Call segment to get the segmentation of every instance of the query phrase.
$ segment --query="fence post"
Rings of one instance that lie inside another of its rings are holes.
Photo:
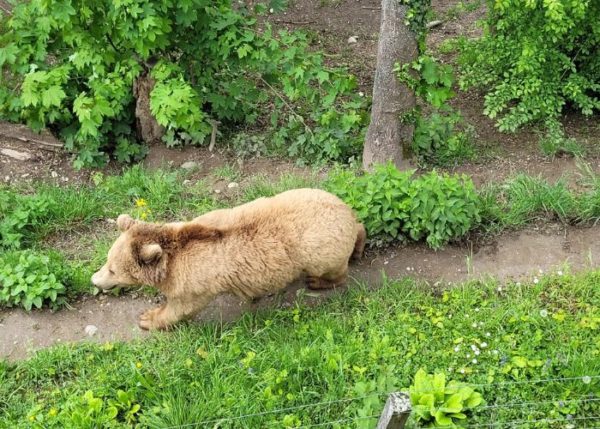
[[[376,428],[379,429],[403,429],[411,411],[410,397],[407,394],[399,392],[393,392],[388,397],[383,411]]]

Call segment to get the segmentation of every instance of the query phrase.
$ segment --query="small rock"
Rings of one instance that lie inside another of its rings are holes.
[[[220,194],[222,192],[218,189],[216,189],[213,191],[217,194]]]
[[[228,185],[228,187],[229,189],[236,188],[240,185],[239,184],[235,182],[230,182]]]
[[[192,181],[188,179],[187,179],[183,181],[183,185],[186,186],[192,183]]]
[[[51,177],[54,178],[58,177],[58,173],[54,171],[51,172]]]
[[[84,331],[87,335],[91,337],[95,335],[97,333],[98,329],[95,325],[87,325],[84,330]]]
[[[198,163],[194,161],[188,161],[184,163],[181,166],[182,169],[191,170],[198,168]]]
[[[353,36],[349,37],[347,42],[349,43],[347,44],[356,44],[357,42],[357,36]]]

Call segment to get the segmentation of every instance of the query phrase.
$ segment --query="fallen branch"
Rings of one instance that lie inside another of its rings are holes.
[[[27,161],[35,159],[34,155],[33,155],[28,152],[22,152],[18,151],[8,148],[0,148],[0,154],[11,158],[20,161]]]
[[[280,20],[276,20],[278,21],[274,21],[278,24],[282,24],[301,25],[306,25],[315,23],[315,21],[292,21]]]
[[[62,149],[64,145],[57,143],[45,142],[45,141],[29,138],[21,136],[17,136],[15,137],[3,134],[2,133],[3,136],[8,137],[16,138],[17,140],[30,143],[34,143],[42,146],[41,149],[49,150],[51,151],[55,151],[55,149]],[[54,149],[50,149],[50,147],[52,148]]]
[[[435,20],[426,24],[426,29],[430,29],[438,26],[442,24],[444,22],[440,20]]]

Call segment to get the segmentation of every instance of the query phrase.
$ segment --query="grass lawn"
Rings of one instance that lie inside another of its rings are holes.
[[[549,274],[533,284],[499,286],[494,282],[465,284],[438,294],[410,280],[390,282],[376,292],[359,285],[314,308],[302,307],[248,314],[234,324],[190,324],[131,343],[84,344],[54,347],[16,364],[0,363],[0,428],[56,428],[169,427],[230,428],[331,427],[373,428],[388,392],[408,387],[418,369],[446,372],[447,378],[470,383],[486,400],[466,422],[469,427],[590,428],[600,424],[600,271],[575,276],[564,273]]]

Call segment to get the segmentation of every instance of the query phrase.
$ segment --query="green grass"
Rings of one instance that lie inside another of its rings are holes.
[[[410,280],[388,283],[376,292],[358,286],[312,308],[304,306],[245,315],[239,321],[225,326],[215,323],[182,325],[171,332],[154,334],[148,339],[122,343],[64,345],[41,351],[30,359],[14,364],[0,362],[0,428],[127,427],[139,423],[141,427],[163,428],[202,422],[198,427],[241,428],[281,428],[343,420],[343,424],[323,427],[374,427],[375,420],[362,417],[380,414],[387,392],[408,387],[418,368],[447,373],[448,378],[470,383],[483,394],[487,404],[469,418],[468,424],[503,423],[525,420],[558,419],[558,424],[543,423],[517,427],[545,428],[564,427],[567,414],[581,422],[577,427],[592,427],[593,422],[579,419],[600,415],[600,335],[600,271],[581,275],[552,275],[541,279],[538,284],[500,286],[493,281],[460,285],[439,295]],[[236,417],[256,413],[265,413],[257,416]],[[586,380],[569,378],[591,376]]]
[[[183,187],[185,176],[182,172],[148,171],[136,166],[117,176],[94,175],[91,185],[58,187],[41,184],[30,187],[0,187],[0,246],[7,250],[18,248],[43,252],[57,248],[65,254],[67,267],[74,273],[69,282],[67,297],[71,299],[92,291],[89,279],[95,270],[103,264],[109,247],[117,235],[116,229],[105,223],[106,219],[115,219],[118,214],[127,213],[153,221],[167,221],[177,219],[190,219],[213,209],[228,207],[297,187],[317,187],[332,189],[337,169],[331,172],[329,179],[318,176],[316,172],[302,176],[286,174],[276,181],[260,175],[247,180],[240,190],[225,197],[215,195],[203,181]],[[533,222],[558,221],[568,224],[592,224],[600,220],[600,180],[590,169],[583,166],[583,192],[573,192],[562,180],[552,185],[542,179],[521,175],[500,184],[492,185],[479,190],[479,208],[481,220],[472,231],[496,234],[507,229],[517,229]],[[234,174],[234,170],[227,168],[217,173],[223,176]],[[135,205],[141,199],[145,200],[143,206]]]

